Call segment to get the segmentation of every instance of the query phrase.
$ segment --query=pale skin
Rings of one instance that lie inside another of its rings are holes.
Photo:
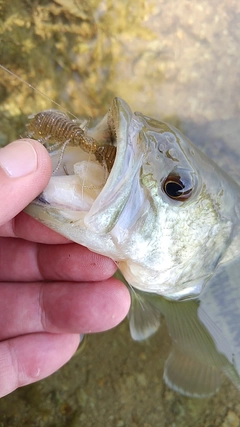
[[[52,374],[70,359],[79,345],[79,334],[104,331],[114,327],[126,316],[130,306],[130,298],[127,288],[119,281],[111,277],[117,269],[115,263],[106,257],[95,254],[83,247],[71,242],[39,223],[21,210],[42,191],[50,179],[52,170],[50,158],[45,148],[38,142],[29,139],[15,142],[0,150],[0,320],[0,398],[19,387],[39,380]]]

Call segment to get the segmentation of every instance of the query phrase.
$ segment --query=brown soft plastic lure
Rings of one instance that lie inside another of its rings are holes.
[[[106,166],[109,172],[113,165],[116,154],[116,147],[111,144],[104,143],[100,143],[92,137],[87,135],[83,128],[80,127],[76,121],[70,119],[64,112],[56,110],[45,110],[30,117],[31,120],[27,126],[28,130],[28,136],[36,139],[46,146],[49,152],[54,150],[59,147],[62,147],[57,169],[62,160],[65,148],[68,145],[81,147],[86,152],[94,154],[97,160],[101,165]]]

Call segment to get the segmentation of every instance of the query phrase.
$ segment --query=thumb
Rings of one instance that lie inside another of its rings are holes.
[[[36,141],[28,139],[22,139],[13,142],[5,147],[0,149],[0,226],[12,218],[27,206],[46,186],[51,176],[52,170],[52,166],[50,157],[43,145]]]

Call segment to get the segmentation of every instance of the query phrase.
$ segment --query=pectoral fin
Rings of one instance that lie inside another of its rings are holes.
[[[211,312],[209,309],[209,316],[204,309],[204,303],[200,300],[191,300],[179,302],[162,301],[162,312],[165,317],[166,322],[172,341],[172,350],[165,364],[164,373],[164,379],[168,386],[184,395],[194,397],[205,397],[213,395],[219,389],[222,371],[239,387],[239,376],[234,366],[228,358],[226,352],[219,351],[218,345],[221,343],[221,350],[225,349],[228,345],[231,354],[231,346],[228,340],[229,337],[225,335],[221,329],[216,325],[211,317]],[[201,308],[201,319],[204,319],[204,324],[199,317],[199,308]]]
[[[190,354],[183,353],[179,348],[173,347],[172,351],[165,364],[164,373],[164,379],[167,385],[174,390],[186,396],[193,397],[197,397],[201,398],[210,396],[217,392],[220,386],[221,378],[221,371],[214,366],[202,363],[198,360],[191,358]]]

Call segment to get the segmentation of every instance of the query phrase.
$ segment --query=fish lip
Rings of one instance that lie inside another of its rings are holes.
[[[116,96],[113,100],[109,110],[105,117],[107,121],[108,128],[106,132],[107,143],[111,143],[111,144],[116,146],[116,154],[114,162],[108,177],[101,191],[99,196],[103,193],[106,186],[111,180],[114,175],[115,177],[114,181],[117,185],[117,177],[121,174],[121,170],[123,162],[127,160],[125,154],[128,143],[128,130],[133,114],[128,104],[122,99]],[[36,205],[44,207],[60,207],[59,203],[50,203],[44,198],[44,190],[31,202]],[[89,135],[93,135],[97,139],[97,134],[93,134],[93,130],[89,129]],[[100,132],[101,135],[101,129]]]
[[[50,207],[50,203],[44,198],[43,193],[44,192],[40,193],[34,200],[34,203],[40,205],[49,205]]]
[[[116,136],[117,148],[116,157],[111,172],[103,188],[86,214],[84,218],[84,223],[87,229],[97,234],[105,234],[111,232],[121,220],[123,212],[126,214],[128,203],[131,205],[131,201],[133,197],[137,197],[137,207],[142,199],[140,194],[142,191],[139,185],[139,176],[146,147],[146,143],[145,139],[139,136],[144,125],[142,121],[137,118],[125,101],[120,98],[115,98],[110,109],[110,117],[112,118]]]

